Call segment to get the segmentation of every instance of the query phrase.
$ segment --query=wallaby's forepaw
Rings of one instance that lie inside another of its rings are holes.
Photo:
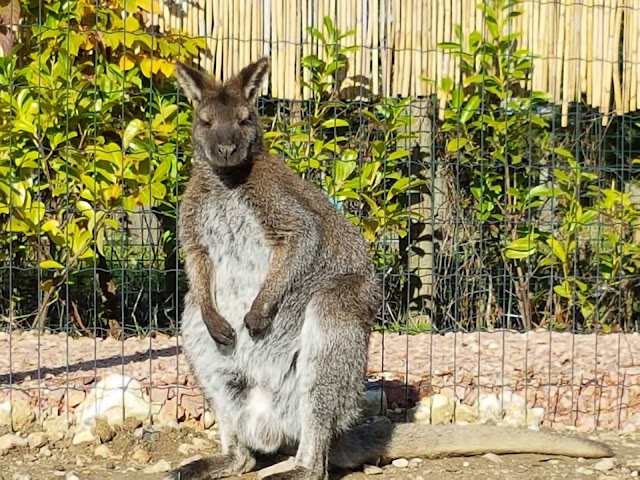
[[[294,469],[284,472],[277,473],[264,477],[264,480],[325,480],[327,477],[326,473],[315,473],[309,470],[299,467],[294,468]]]
[[[244,323],[247,328],[250,335],[254,340],[263,336],[270,326],[275,315],[277,309],[276,307],[264,306],[258,303],[254,303],[249,311],[244,318]]]
[[[255,466],[255,459],[251,457],[243,458],[239,458],[228,455],[215,455],[217,456],[199,459],[189,463],[170,472],[162,478],[165,480],[211,480],[240,475],[251,471]]]
[[[216,343],[227,346],[229,346],[233,344],[235,340],[235,331],[231,326],[221,315],[216,312],[205,312],[204,317],[204,321],[210,335]]]

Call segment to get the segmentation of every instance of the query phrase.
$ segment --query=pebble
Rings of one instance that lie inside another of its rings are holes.
[[[488,454],[484,454],[483,457],[494,463],[503,463],[503,460],[497,455],[493,453],[486,453]]]
[[[392,465],[397,468],[406,468],[409,466],[409,462],[407,459],[403,458],[399,458],[392,461]]]
[[[215,422],[215,418],[213,414],[208,410],[207,409],[204,413],[203,418],[203,425],[205,429],[209,429],[213,426]]]
[[[93,443],[96,439],[95,435],[89,430],[79,430],[74,436],[72,442],[73,445],[78,445],[84,443]]]
[[[593,475],[594,473],[594,471],[588,468],[584,467],[581,466],[576,469],[576,473],[587,476]]]
[[[39,451],[39,455],[45,457],[50,457],[53,455],[51,451],[48,446],[44,445]]]
[[[594,465],[593,466],[594,469],[600,471],[607,471],[613,469],[616,465],[615,461],[611,458],[606,458],[599,461]]]
[[[363,473],[366,475],[378,475],[383,473],[383,469],[377,466],[371,465],[364,465],[363,468]]]
[[[638,471],[632,471],[630,475],[632,476],[630,477],[638,477],[640,474]]]
[[[65,480],[80,480],[80,478],[73,472],[67,472],[65,476]]]
[[[161,459],[156,463],[145,468],[143,471],[144,474],[149,474],[166,472],[171,470],[171,465],[167,460]]]
[[[27,474],[15,474],[12,476],[12,480],[32,480],[32,479],[31,475]]]
[[[469,467],[470,465],[471,464],[467,461],[464,461],[463,463],[463,467]]]
[[[6,434],[0,437],[0,452],[10,450],[16,447],[23,447],[28,445],[27,440],[18,436],[14,434]]]
[[[149,453],[145,450],[141,448],[137,449],[132,455],[132,459],[137,461],[141,463],[147,463],[150,461],[151,457]]]
[[[192,440],[193,446],[199,449],[205,449],[210,447],[210,443],[205,440],[197,437]]]
[[[98,457],[105,458],[109,458],[113,455],[112,454],[108,446],[103,444],[98,446],[97,446],[95,450],[94,451],[94,455]]]
[[[182,454],[183,455],[188,455],[192,454],[195,450],[194,446],[190,444],[183,443],[182,442],[177,449],[178,453]]]
[[[43,432],[33,432],[27,436],[27,441],[30,448],[34,449],[42,447],[47,443],[47,435]]]
[[[409,462],[409,467],[412,468],[417,468],[421,467],[424,463],[424,460],[420,458],[412,458]]]

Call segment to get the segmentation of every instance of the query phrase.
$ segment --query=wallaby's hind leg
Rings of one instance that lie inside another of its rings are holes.
[[[267,477],[268,480],[325,480],[328,476],[328,457],[333,442],[336,436],[350,427],[357,421],[366,369],[370,326],[375,314],[375,285],[365,277],[350,275],[338,279],[314,295],[306,310],[305,322],[302,331],[302,347],[297,367],[298,380],[301,391],[301,420],[302,430],[293,470]]]
[[[214,411],[220,412],[216,417],[219,432],[221,453],[213,456],[194,461],[171,472],[164,480],[208,480],[219,479],[238,475],[252,471],[255,467],[256,461],[254,456],[247,447],[238,442],[232,415],[237,407],[233,402],[239,403],[233,396],[233,383],[229,382],[226,390],[218,390],[219,395],[218,402],[213,402]],[[223,382],[222,378],[217,378],[218,381]]]

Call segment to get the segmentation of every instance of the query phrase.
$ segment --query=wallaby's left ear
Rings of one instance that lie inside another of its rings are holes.
[[[263,57],[255,62],[243,68],[238,74],[236,78],[239,86],[242,90],[244,96],[248,101],[253,102],[257,99],[258,93],[270,70],[270,62],[267,57]]]

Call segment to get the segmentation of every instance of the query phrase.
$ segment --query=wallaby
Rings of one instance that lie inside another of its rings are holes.
[[[589,457],[611,456],[609,447],[595,442],[530,431],[490,427],[437,427],[425,425],[373,423],[357,425],[366,371],[370,330],[382,300],[381,282],[375,272],[366,243],[353,223],[332,206],[321,190],[307,183],[280,159],[266,152],[256,98],[270,68],[268,59],[262,57],[223,83],[184,64],[176,63],[176,76],[183,92],[194,103],[192,171],[179,214],[179,235],[184,249],[188,284],[181,329],[184,349],[194,375],[214,411],[219,428],[221,454],[184,465],[165,478],[212,479],[247,473],[255,468],[255,454],[272,454],[292,447],[296,453],[293,469],[266,477],[270,479],[327,479],[329,464],[346,469],[405,456],[430,457],[487,453],[524,452]]]

